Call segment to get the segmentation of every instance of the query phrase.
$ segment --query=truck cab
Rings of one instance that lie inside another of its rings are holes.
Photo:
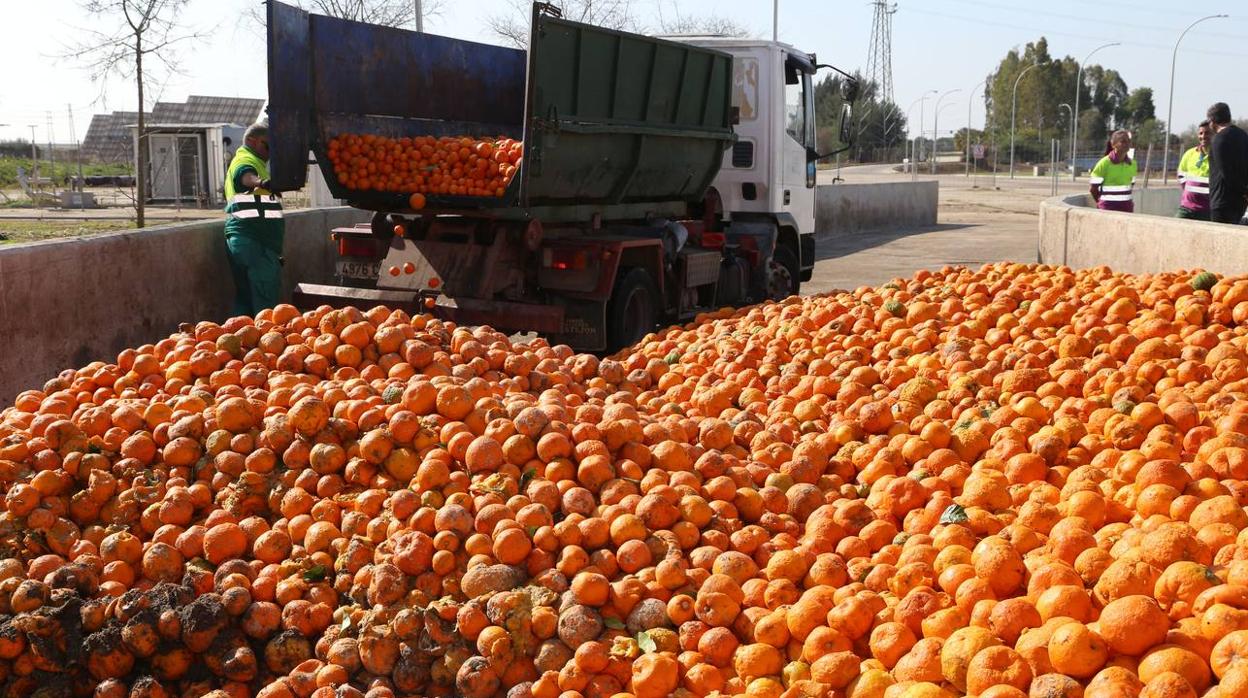
[[[815,257],[816,116],[814,106],[813,79],[818,67],[814,56],[781,42],[713,36],[672,36],[674,40],[723,51],[733,56],[732,105],[736,112],[735,143],[724,155],[720,171],[712,185],[727,216],[736,221],[770,221],[779,229],[777,248],[794,250],[797,260],[787,260],[788,254],[781,252],[782,261],[796,261],[801,282],[810,279]]]

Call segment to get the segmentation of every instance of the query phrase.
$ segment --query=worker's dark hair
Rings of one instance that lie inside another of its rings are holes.
[[[1198,129],[1201,128],[1207,128],[1211,126],[1210,120],[1206,119],[1201,121],[1198,125]]]
[[[1222,125],[1231,122],[1231,114],[1229,106],[1223,102],[1218,102],[1209,107],[1207,111],[1207,117],[1211,124],[1216,125]]]
[[[1131,133],[1125,129],[1118,129],[1111,133],[1106,142],[1105,151],[1104,155],[1109,155],[1113,150],[1113,139],[1120,134],[1127,136],[1129,138],[1131,137]]]

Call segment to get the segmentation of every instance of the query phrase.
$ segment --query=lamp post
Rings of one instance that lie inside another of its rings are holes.
[[[916,103],[920,106],[920,122],[918,136],[910,138],[911,172],[913,176],[917,171],[918,161],[918,147],[919,143],[918,139],[922,137],[923,107],[928,96],[937,92],[936,90],[930,90],[914,101],[907,111],[907,133],[912,135],[910,115]]]
[[[939,96],[936,105],[934,118],[933,141],[931,164],[931,173],[936,175],[936,167],[937,145],[938,134],[937,129],[940,106],[941,101],[947,96],[951,94],[957,93],[962,91],[959,87],[946,92]]]
[[[910,159],[915,160],[915,140],[911,137],[915,131],[915,120],[911,118],[915,111],[915,107],[925,98],[920,96],[917,100],[910,102],[910,106],[906,108],[906,149],[910,151]]]
[[[1068,114],[1068,119],[1071,119],[1073,116],[1073,108],[1069,104],[1065,103],[1059,104],[1059,109],[1063,109],[1067,110]],[[1072,161],[1072,168],[1073,166],[1073,159]],[[1072,143],[1072,149],[1073,147],[1073,141]]]
[[[415,20],[416,32],[423,32],[423,25],[422,0],[414,0]]]
[[[1077,140],[1079,113],[1079,104],[1082,85],[1082,73],[1083,67],[1090,58],[1097,52],[1105,48],[1122,45],[1118,42],[1112,42],[1100,46],[1092,50],[1079,65],[1077,74],[1076,95],[1075,105],[1073,110],[1072,139],[1071,147],[1072,169],[1072,181],[1077,181],[1077,169],[1076,164]]]
[[[1017,77],[1014,84],[1012,94],[1011,128],[1010,143],[1010,168],[1009,175],[1012,180],[1014,177],[1015,139],[1015,122],[1017,102],[1017,88],[1022,78],[1033,69],[1040,66],[1040,63],[1034,63],[1021,71]]]
[[[971,151],[971,110],[973,102],[974,91],[982,86],[986,88],[986,84],[987,80],[985,79],[972,88],[968,97],[966,137],[965,149],[966,151],[965,165],[966,171],[966,177],[970,178],[971,160],[972,162]]]
[[[913,168],[914,153],[913,149],[914,143],[914,139],[912,138],[913,130],[912,112],[914,107],[920,103],[924,97],[920,97],[912,102],[907,111],[907,125],[906,129],[907,139],[907,148],[911,162]]]
[[[1179,45],[1186,34],[1199,23],[1216,18],[1228,18],[1227,14],[1217,14],[1204,17],[1193,22],[1179,35],[1173,50],[1171,67],[1167,117],[1165,129],[1165,140],[1163,160],[1163,184],[1168,182],[1168,161],[1170,146],[1170,132],[1172,128],[1173,93],[1174,89],[1175,67]]]
[[[939,93],[935,89],[925,92],[920,101],[920,124],[918,134],[918,139],[915,144],[918,150],[917,155],[917,159],[921,159],[923,152],[923,135],[924,131],[923,126],[925,122],[924,112],[925,110],[925,100],[929,95]]]

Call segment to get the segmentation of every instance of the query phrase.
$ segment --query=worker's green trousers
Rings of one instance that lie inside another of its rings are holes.
[[[249,236],[237,234],[227,234],[226,239],[228,257],[235,285],[234,315],[245,315],[254,317],[259,311],[274,307],[278,302],[281,283],[281,259],[280,254]]]

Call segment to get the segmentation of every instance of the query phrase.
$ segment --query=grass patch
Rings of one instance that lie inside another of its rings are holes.
[[[33,173],[31,158],[0,157],[0,186],[12,187],[17,184],[17,170],[20,166],[29,178]],[[79,168],[75,162],[56,162],[53,168],[45,159],[39,163],[39,174],[41,178],[52,177],[58,189],[67,177],[77,177]],[[132,175],[130,163],[122,163],[84,163],[82,169],[84,176]]]
[[[35,221],[21,220],[0,220],[0,245],[6,244],[30,242],[61,238],[82,236],[129,229],[133,229],[133,224],[126,221],[40,220]]]

